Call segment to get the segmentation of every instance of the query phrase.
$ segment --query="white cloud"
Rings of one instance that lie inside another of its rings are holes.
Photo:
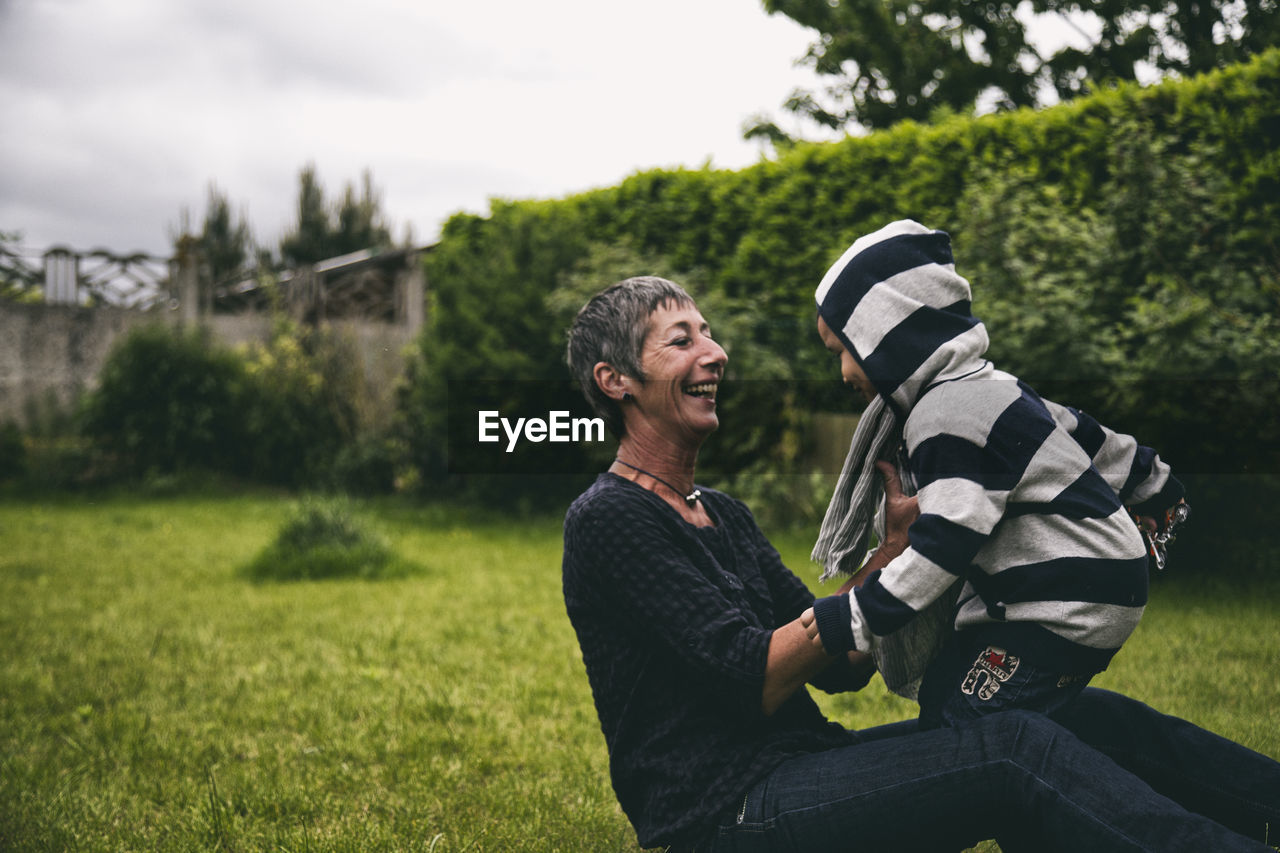
[[[606,0],[499,1],[458,3],[369,0],[359,3],[247,0],[113,0],[14,0],[0,7],[0,107],[7,119],[0,137],[0,229],[24,231],[29,246],[55,243],[167,252],[170,230],[185,207],[198,222],[211,180],[248,214],[258,236],[271,243],[291,220],[298,170],[312,161],[333,196],[368,167],[397,229],[410,223],[419,239],[432,238],[443,219],[457,210],[484,211],[488,197],[554,197],[616,182],[636,170],[677,165],[740,167],[757,159],[758,148],[740,139],[741,122],[755,112],[772,111],[805,76],[791,65],[809,42],[809,34],[787,18],[766,16],[755,0],[655,0],[643,5]]]

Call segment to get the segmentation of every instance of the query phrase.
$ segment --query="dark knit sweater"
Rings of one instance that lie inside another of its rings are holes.
[[[783,564],[742,502],[702,486],[702,502],[716,526],[700,529],[687,523],[657,495],[613,474],[604,474],[572,504],[566,516],[563,582],[567,612],[576,631],[609,754],[612,786],[643,847],[686,842],[709,830],[715,817],[737,804],[750,786],[788,758],[850,743],[854,736],[826,720],[805,690],[798,691],[770,718],[760,710],[767,651],[773,629],[798,617],[814,600],[809,590]],[[853,672],[841,663],[829,669],[814,684],[829,691],[857,688]]]

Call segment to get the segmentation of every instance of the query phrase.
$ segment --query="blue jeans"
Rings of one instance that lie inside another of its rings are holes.
[[[1075,701],[1053,715],[1053,719],[1089,745],[1147,783],[1154,791],[1247,837],[1280,846],[1280,763],[1182,719],[1163,714],[1124,695],[1097,688],[1087,688]]]
[[[710,853],[754,853],[758,851],[956,851],[994,837],[1005,851],[1254,851],[1270,853],[1271,848],[1240,833],[1265,838],[1268,822],[1280,831],[1280,764],[1117,694],[1088,689],[1063,714],[1064,726],[1033,712],[1018,710],[982,717],[953,727],[918,732],[915,720],[860,732],[858,744],[792,759],[755,784],[698,849]],[[1063,727],[1076,725],[1084,739],[1095,739],[1097,750]],[[1102,753],[1115,749],[1115,761]]]
[[[1018,708],[1052,715],[1073,701],[1089,683],[1092,674],[1070,675],[1035,666],[1020,655],[1020,650],[989,642],[980,629],[952,635],[950,640],[929,665],[919,690],[920,727],[926,729],[955,724],[984,715]]]

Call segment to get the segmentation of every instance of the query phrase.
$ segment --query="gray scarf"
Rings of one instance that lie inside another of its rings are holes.
[[[882,478],[874,463],[881,458],[892,461],[893,449],[901,438],[895,416],[882,397],[876,396],[868,405],[860,418],[833,495],[823,520],[811,557],[824,567],[821,579],[823,583],[839,573],[853,574],[862,564],[873,522],[883,494]]]
[[[863,564],[868,539],[884,494],[882,477],[874,464],[881,459],[896,463],[894,449],[900,440],[900,430],[892,411],[879,395],[868,406],[860,419],[811,557],[825,568],[820,580],[824,582],[838,573],[853,574]],[[871,653],[888,690],[909,699],[915,699],[925,669],[952,630],[952,611],[963,583],[958,579],[950,589],[927,607],[906,625],[889,635],[876,638]]]

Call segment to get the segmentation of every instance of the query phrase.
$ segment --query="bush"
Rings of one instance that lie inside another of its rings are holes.
[[[1088,409],[1103,422],[1133,434],[1158,449],[1181,469],[1223,474],[1280,471],[1280,426],[1272,415],[1280,403],[1280,250],[1266,242],[1245,242],[1231,226],[1243,220],[1224,177],[1209,165],[1223,159],[1200,143],[1186,144],[1150,125],[1124,121],[1111,147],[1112,172],[1096,203],[1082,207],[1015,170],[978,173],[966,197],[966,215],[959,221],[967,240],[958,252],[958,268],[975,282],[975,312],[987,323],[995,363],[1020,375],[1047,396]]]
[[[396,490],[397,469],[404,452],[399,442],[392,438],[380,435],[360,437],[341,447],[333,460],[330,472],[330,485],[337,490],[354,495],[368,495],[389,494]]]
[[[414,572],[413,566],[397,557],[385,540],[356,516],[348,503],[338,499],[310,498],[300,503],[280,530],[275,540],[244,568],[244,575],[256,581],[293,581],[351,577],[375,579],[403,576]]]
[[[1076,404],[1161,449],[1183,471],[1195,466],[1212,473],[1280,471],[1276,411],[1280,406],[1280,247],[1280,128],[1274,106],[1280,87],[1280,49],[1206,76],[1148,87],[1126,85],[1049,109],[914,124],[834,143],[798,145],[778,158],[739,171],[655,170],[633,175],[617,186],[558,200],[494,203],[490,216],[456,215],[426,262],[434,302],[401,411],[422,484],[435,489],[447,475],[449,389],[492,379],[527,385],[512,407],[546,411],[536,385],[567,377],[562,358],[567,320],[589,294],[624,276],[666,271],[690,288],[730,353],[730,380],[721,391],[721,430],[704,447],[699,464],[709,483],[729,482],[763,459],[754,476],[755,504],[794,501],[788,477],[804,471],[807,411],[847,411],[851,406],[813,329],[813,290],[825,270],[856,236],[908,216],[952,233],[959,271],[974,281],[976,313],[992,331],[992,359],[1062,403]],[[540,487],[509,477],[506,492]]]
[[[822,521],[833,493],[836,481],[835,476],[819,472],[803,473],[781,473],[767,464],[750,466],[717,485],[721,490],[742,501],[749,507],[761,527],[766,530],[802,530],[816,533]]]
[[[135,329],[112,349],[99,377],[99,387],[86,398],[80,430],[95,446],[96,471],[135,478],[203,470],[286,486],[330,485],[336,459],[358,439],[355,405],[358,363],[335,334],[298,327],[282,318],[277,322],[270,340],[235,351],[214,342],[206,330],[176,330],[157,325]],[[366,470],[360,476],[362,489],[370,489],[379,472]],[[370,459],[362,467],[370,470],[376,463]]]
[[[158,324],[137,328],[112,349],[100,373],[98,388],[87,397],[83,414],[83,433],[94,442],[100,454],[124,472],[134,474],[150,472],[170,473],[189,467],[206,467],[217,471],[242,469],[247,433],[237,406],[245,383],[244,363],[229,350],[214,343],[205,330],[173,330]]]
[[[0,482],[19,476],[26,471],[27,456],[26,449],[21,430],[11,422],[0,423]]]
[[[328,479],[330,467],[344,446],[354,440],[357,430],[353,401],[356,395],[350,387],[350,366],[357,363],[334,336],[278,318],[269,343],[250,346],[244,353],[246,378],[240,404],[249,441],[246,447],[246,471],[253,479],[289,486],[314,485]]]

